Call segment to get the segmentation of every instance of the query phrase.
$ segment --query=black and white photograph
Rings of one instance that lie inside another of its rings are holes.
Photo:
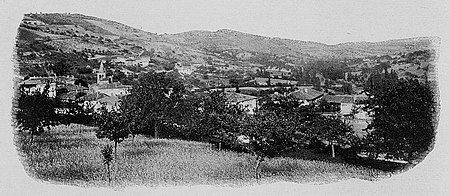
[[[2,24],[7,32],[2,36],[2,64],[6,65],[2,77],[2,173],[0,188],[2,195],[153,195],[449,195],[450,164],[445,102],[447,92],[448,50],[448,3],[444,1],[290,1],[255,0],[131,1],[10,1],[1,1]]]

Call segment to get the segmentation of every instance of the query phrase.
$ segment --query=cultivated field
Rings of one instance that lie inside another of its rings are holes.
[[[257,181],[254,175],[254,168],[256,164],[255,157],[248,154],[212,149],[209,144],[177,140],[157,139],[152,139],[142,136],[138,136],[133,139],[129,138],[118,145],[118,158],[112,162],[112,173],[113,179],[110,185],[119,187],[136,185],[157,186],[210,184],[215,185],[224,185],[239,186],[257,183],[267,183],[279,181],[289,181],[301,183],[310,183],[319,184],[351,178],[356,178],[368,180],[372,180],[391,175],[391,173],[335,162],[286,158],[275,158],[266,160],[261,166],[261,179]],[[106,167],[103,163],[101,149],[107,144],[112,144],[109,140],[97,139],[95,135],[95,129],[78,125],[54,127],[40,136],[36,136],[35,141],[31,144],[24,142],[29,140],[29,135],[22,133],[16,134],[16,142],[25,167],[30,176],[46,181],[83,186],[109,186]]]

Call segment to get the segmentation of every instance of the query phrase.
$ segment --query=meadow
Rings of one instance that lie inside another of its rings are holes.
[[[128,138],[118,145],[117,159],[112,161],[111,167],[112,175],[112,181],[108,183],[107,168],[103,161],[101,150],[105,145],[113,143],[105,139],[97,139],[95,135],[95,128],[72,124],[68,126],[57,126],[36,137],[33,143],[29,143],[29,135],[25,133],[17,133],[15,138],[20,157],[28,174],[37,179],[52,183],[57,183],[81,186],[133,186],[137,185],[154,186],[193,185],[207,184],[216,185],[237,186],[284,181],[319,184],[354,178],[369,180],[375,180],[392,175],[392,173],[375,169],[352,165],[336,161],[309,160],[296,158],[282,157],[268,159],[262,163],[260,172],[261,178],[257,180],[254,174],[256,163],[255,157],[249,154],[215,149],[209,144],[189,141],[162,139],[153,139],[143,136]]]

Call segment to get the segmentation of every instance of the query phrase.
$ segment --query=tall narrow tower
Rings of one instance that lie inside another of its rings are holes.
[[[100,84],[102,80],[106,78],[106,73],[104,69],[103,61],[101,61],[99,70],[98,70],[96,74],[97,76],[97,83]]]

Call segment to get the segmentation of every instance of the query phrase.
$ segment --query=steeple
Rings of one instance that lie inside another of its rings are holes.
[[[102,80],[106,78],[106,73],[104,69],[103,61],[101,61],[99,70],[98,70],[96,74],[97,76],[97,82],[99,85],[102,81]]]
[[[104,69],[103,61],[101,61],[99,71],[99,73],[104,73],[105,72]]]

